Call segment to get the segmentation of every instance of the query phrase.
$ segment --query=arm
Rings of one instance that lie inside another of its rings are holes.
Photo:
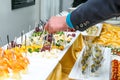
[[[120,1],[118,0],[88,0],[88,1],[74,11],[68,15],[66,20],[68,25],[71,27],[73,27],[77,30],[83,31],[84,30],[91,26],[93,26],[95,24],[108,19],[113,17],[118,16],[120,15]]]

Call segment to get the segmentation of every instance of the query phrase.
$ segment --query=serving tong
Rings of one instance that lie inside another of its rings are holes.
[[[49,34],[48,32],[46,33],[48,34],[44,35],[45,31],[45,28],[44,27],[48,20],[47,18],[46,21],[44,21],[40,19],[40,22],[41,28],[43,31],[42,35],[38,38],[40,39],[41,36],[45,37],[46,36],[46,40],[45,38],[43,38],[42,47],[43,47],[46,42],[47,40],[48,42],[48,39],[49,35],[53,36],[52,37],[52,41],[50,45],[50,51],[51,49],[53,44],[55,44],[55,41],[53,35],[54,34]],[[41,49],[42,49],[43,48],[41,48]],[[40,49],[40,51],[41,51],[41,50]]]

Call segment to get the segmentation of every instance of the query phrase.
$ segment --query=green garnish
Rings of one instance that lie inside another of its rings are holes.
[[[58,42],[63,42],[65,40],[61,39],[59,40],[56,41]]]
[[[32,53],[33,52],[31,48],[28,48],[28,52]]]
[[[35,48],[34,50],[35,52],[39,52],[41,50],[39,48]]]
[[[62,31],[55,33],[57,34],[61,35],[60,36],[64,34],[64,32]]]
[[[55,45],[59,47],[61,45],[59,43],[55,43],[57,44]]]

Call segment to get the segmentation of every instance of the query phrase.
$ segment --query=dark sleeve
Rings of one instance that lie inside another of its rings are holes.
[[[76,7],[82,3],[86,2],[88,0],[74,0],[72,4],[72,7]]]
[[[72,23],[74,28],[77,30],[83,31],[87,29],[87,28],[96,24],[103,21],[113,17],[118,16],[120,15],[120,0],[89,0],[81,6],[76,9],[76,10],[72,12],[70,17],[71,23]]]

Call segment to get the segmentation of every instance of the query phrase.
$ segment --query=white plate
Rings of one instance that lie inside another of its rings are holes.
[[[116,25],[120,25],[120,17],[115,18],[117,17],[115,17],[110,19],[109,19],[103,22]]]
[[[120,25],[120,20],[108,20],[103,22],[116,25]]]
[[[81,75],[81,73],[79,65],[80,62],[79,62],[82,56],[83,50],[81,52],[77,60],[70,73],[69,76],[70,79],[81,80],[110,80],[110,73],[111,59],[111,49],[109,48],[105,48],[104,55],[104,59],[105,59],[103,64],[102,65],[101,69],[102,67],[101,72],[99,75],[99,76],[96,77],[89,75],[86,77],[80,77],[84,75]]]
[[[86,31],[86,30],[80,33],[84,36],[99,36],[101,32],[103,24],[101,23],[95,25],[98,29],[97,33],[93,34],[88,34]]]

